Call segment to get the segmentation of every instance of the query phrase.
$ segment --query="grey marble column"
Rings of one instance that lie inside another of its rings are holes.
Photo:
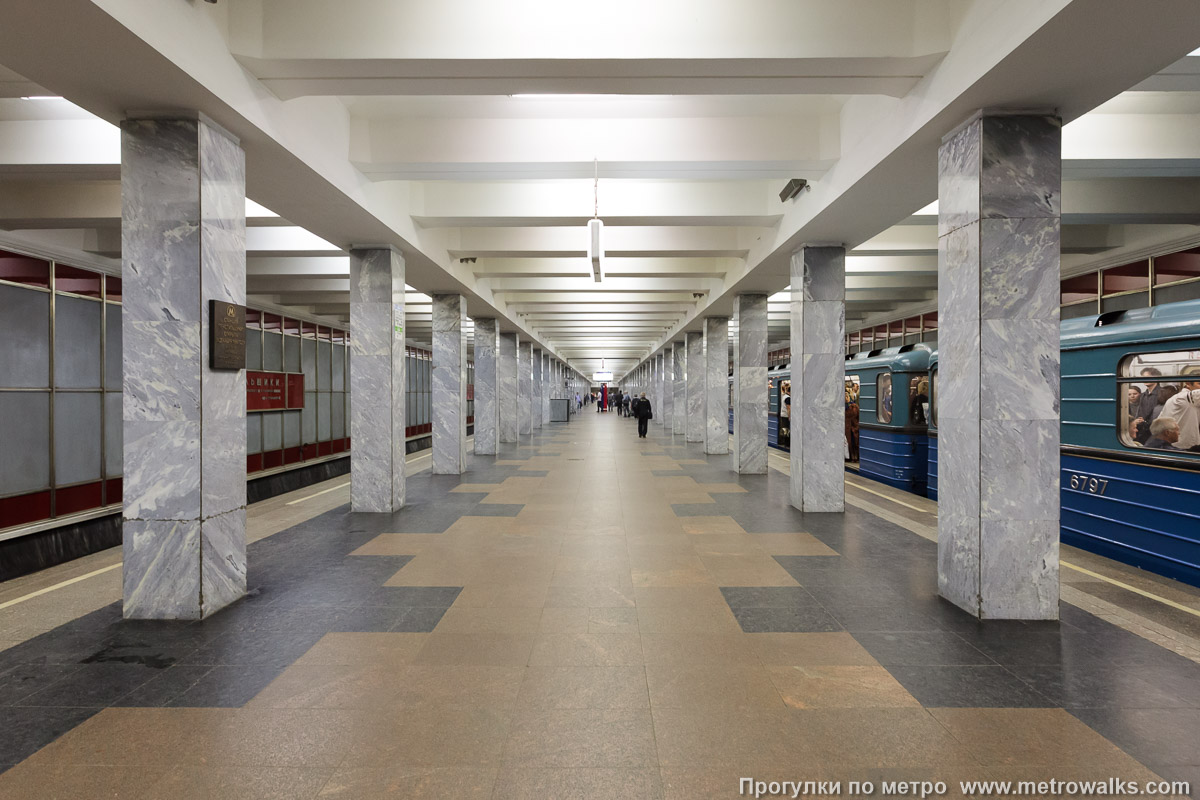
[[[497,323],[494,318],[475,318],[474,326],[474,454],[479,455],[495,455],[498,450],[499,434],[498,391],[498,346]]]
[[[542,372],[543,378],[539,402],[541,406],[541,418],[544,426],[550,422],[550,399],[552,395],[554,384],[552,374],[552,357],[547,353],[543,353],[542,368]]]
[[[662,425],[669,412],[665,407],[665,378],[666,360],[663,353],[659,353],[654,358],[654,370],[653,383],[654,399],[653,403],[654,415],[653,422],[657,425]]]
[[[533,346],[531,342],[526,342],[519,345],[518,368],[518,415],[519,433],[527,435],[532,433],[533,429],[532,390],[532,378]]]
[[[391,513],[399,510],[405,502],[405,394],[406,390],[404,328],[405,266],[402,255],[389,248],[354,250],[350,251],[350,308],[352,329],[350,342],[351,438],[351,511]]]
[[[532,429],[536,430],[542,427],[543,419],[542,415],[543,407],[541,398],[544,384],[542,371],[544,359],[542,349],[534,349],[532,353],[531,403],[530,408],[532,423]]]
[[[467,357],[465,300],[461,295],[432,295],[432,473],[458,475],[466,470],[466,395]]]
[[[1061,121],[1050,115],[976,116],[945,137],[939,152],[939,569],[939,593],[977,617],[989,619],[1057,619],[1059,608],[1059,333]]]
[[[675,381],[674,374],[674,345],[668,344],[664,349],[662,356],[663,365],[662,386],[662,399],[664,432],[669,435],[673,434],[674,418],[674,385]]]
[[[685,333],[686,349],[685,368],[686,374],[684,407],[686,411],[684,422],[687,442],[704,442],[704,377],[705,371],[703,334],[699,332]]]
[[[673,347],[673,369],[674,373],[672,411],[672,434],[685,435],[687,414],[686,403],[686,380],[685,376],[686,354],[686,348],[684,343],[675,343]]]
[[[497,371],[499,433],[499,443],[517,443],[519,430],[517,333],[499,333]]]
[[[124,345],[123,382],[123,448],[125,469],[123,499],[123,616],[140,619],[196,619],[207,617],[246,593],[246,546],[245,371],[209,368],[210,300],[245,305],[245,162],[240,143],[207,119],[128,120],[122,125],[122,260],[124,300],[121,324]]]
[[[743,474],[765,474],[767,470],[767,294],[744,294],[735,299],[735,317],[737,324],[734,345],[733,379],[734,436],[731,462],[733,471]]]
[[[705,359],[705,454],[728,454],[729,448],[728,415],[729,411],[728,356],[728,332],[729,320],[725,317],[710,317],[705,319],[704,339]]]
[[[791,354],[790,455],[790,500],[794,507],[805,512],[844,512],[844,478],[845,396],[844,379],[845,249],[837,246],[805,246],[791,257],[790,349]],[[780,408],[780,419],[783,424],[785,410]]]

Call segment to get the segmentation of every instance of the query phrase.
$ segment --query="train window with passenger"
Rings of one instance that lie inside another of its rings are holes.
[[[1121,364],[1118,383],[1119,439],[1126,446],[1171,452],[1190,451],[1200,453],[1200,350],[1136,354],[1128,357]]]
[[[877,420],[881,423],[888,423],[892,421],[893,401],[892,377],[890,373],[881,373],[877,379],[876,391],[877,399]]]
[[[913,375],[908,377],[909,391],[909,423],[918,426],[924,426],[928,424],[930,398],[928,377],[924,375]]]

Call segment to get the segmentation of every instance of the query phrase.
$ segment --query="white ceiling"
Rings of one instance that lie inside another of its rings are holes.
[[[218,0],[217,4],[126,0],[57,0],[13,9],[0,36],[0,227],[106,256],[119,255],[119,135],[112,123],[140,110],[199,109],[240,136],[247,151],[248,195],[264,205],[248,209],[248,287],[253,299],[348,319],[348,245],[386,242],[401,248],[408,262],[410,336],[428,339],[430,292],[462,292],[473,315],[494,317],[590,374],[601,361],[619,375],[711,314],[728,315],[739,291],[778,293],[788,285],[788,254],[805,241],[848,244],[847,326],[936,305],[936,149],[940,136],[979,107],[1056,108],[1064,117],[1064,269],[1200,235],[1200,55],[1200,8],[1187,0],[1165,0],[1156,6],[1071,0],[742,0],[710,3],[614,0],[601,6],[532,0],[496,4],[457,0]],[[586,260],[585,221],[598,211],[606,226],[606,278],[596,284]],[[772,346],[787,340],[787,304],[774,296],[769,310]],[[811,189],[785,203],[778,194],[792,176],[808,179]],[[33,94],[64,95],[64,101],[20,100]]]

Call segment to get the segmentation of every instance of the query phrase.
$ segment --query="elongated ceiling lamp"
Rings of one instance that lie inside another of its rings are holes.
[[[602,264],[604,253],[602,242],[603,223],[598,216],[598,158],[594,163],[595,167],[594,176],[594,217],[588,223],[588,255],[594,279],[598,283],[602,281],[603,275],[603,268]]]

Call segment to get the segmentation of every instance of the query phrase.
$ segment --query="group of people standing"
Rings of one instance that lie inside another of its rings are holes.
[[[618,415],[638,419],[638,438],[646,438],[648,430],[648,421],[653,418],[652,407],[644,392],[637,396],[618,387],[610,394],[606,386],[602,386],[600,392],[592,393],[591,397],[596,404],[598,413],[604,413],[610,410],[615,410]]]
[[[1130,384],[1127,390],[1128,412],[1130,421],[1128,435],[1138,444],[1146,448],[1172,450],[1200,450],[1200,381],[1183,381],[1182,386],[1153,380],[1162,376],[1157,368],[1149,367],[1141,370],[1141,377],[1151,379],[1142,386]]]

